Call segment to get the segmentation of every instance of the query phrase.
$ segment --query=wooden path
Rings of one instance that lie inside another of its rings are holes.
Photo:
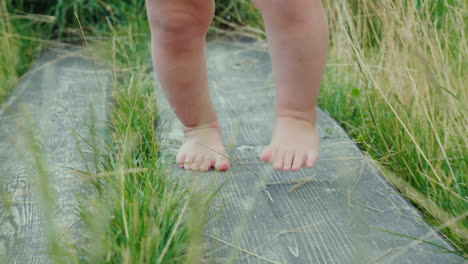
[[[85,169],[85,160],[93,160],[88,147],[75,136],[75,132],[87,140],[92,140],[90,127],[92,119],[96,130],[102,128],[106,115],[105,105],[107,90],[110,80],[110,73],[95,72],[99,69],[77,49],[59,47],[48,49],[22,80],[6,102],[0,105],[0,198],[0,263],[48,263],[47,251],[48,247],[47,229],[54,224],[57,232],[57,240],[78,243],[83,240],[80,236],[80,222],[76,216],[77,194],[86,195],[88,189],[78,177],[71,173],[69,168]],[[44,214],[45,205],[43,197],[37,187],[40,180],[38,166],[27,143],[28,124],[24,122],[25,113],[30,113],[35,135],[41,150],[38,154],[46,165],[51,188],[47,195],[56,200],[51,215]],[[77,146],[77,142],[81,142],[81,153]]]
[[[160,108],[161,116],[159,132],[164,148],[162,155],[168,159],[169,172],[193,184],[200,183],[203,192],[210,194],[223,184],[209,212],[212,217],[204,234],[211,243],[210,250],[215,256],[215,263],[227,263],[231,259],[236,263],[328,263],[332,264],[363,263],[463,263],[463,259],[426,243],[421,243],[403,236],[420,238],[450,249],[449,245],[424,222],[418,211],[384,180],[378,169],[361,152],[334,120],[321,111],[318,120],[321,136],[320,160],[314,168],[296,172],[277,172],[264,165],[258,157],[264,147],[269,143],[274,116],[274,91],[271,73],[271,64],[264,44],[219,41],[208,44],[209,69],[213,100],[217,109],[233,166],[227,173],[215,172],[205,173],[185,171],[170,163],[182,139],[181,126],[165,101],[161,99]]]
[[[229,153],[233,160],[233,167],[229,172],[192,173],[169,164],[172,174],[199,185],[207,195],[223,185],[209,212],[211,219],[205,233],[216,263],[226,263],[230,260],[237,263],[463,263],[463,259],[426,243],[421,243],[403,236],[420,237],[447,248],[452,248],[422,220],[419,213],[381,177],[380,173],[333,120],[322,111],[318,117],[322,139],[320,160],[316,167],[298,172],[276,172],[261,162],[258,155],[270,139],[274,111],[273,106],[274,91],[271,79],[271,65],[263,43],[244,43],[212,42],[208,48],[212,94],[224,131]],[[110,74],[92,63],[79,50],[61,47],[49,49],[22,80],[7,102],[0,106],[0,253],[0,263],[47,263],[47,229],[52,223],[57,227],[58,239],[79,244],[81,224],[75,214],[77,202],[75,196],[88,194],[87,188],[68,168],[84,169],[86,161],[93,160],[86,144],[81,144],[81,153],[76,144],[75,131],[89,141],[92,137],[90,131],[90,119],[99,130],[106,120],[106,100]],[[57,200],[51,216],[44,213],[44,205],[34,183],[41,178],[25,137],[28,125],[24,123],[25,112],[31,113],[37,141],[41,147],[40,159],[45,161],[53,196]],[[163,145],[168,146],[162,154],[171,159],[182,139],[180,125],[167,105],[162,99],[160,130]],[[382,230],[404,235],[399,236]]]

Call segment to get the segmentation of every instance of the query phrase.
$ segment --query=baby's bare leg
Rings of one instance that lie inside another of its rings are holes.
[[[266,162],[271,162],[275,169],[286,170],[298,170],[304,166],[312,167],[318,159],[319,137],[316,125],[316,105],[326,61],[328,42],[328,33],[325,15],[320,0],[255,0],[255,1],[263,16],[266,27],[269,48],[272,58],[274,78],[277,87],[276,108],[276,121],[271,144],[265,150],[262,155],[262,159]]]
[[[201,170],[205,171],[213,167],[222,171],[228,169],[229,163],[225,156],[225,152],[219,127],[214,109],[210,99],[208,84],[207,70],[205,54],[205,37],[214,14],[214,0],[146,0],[147,9],[152,35],[152,52],[157,75],[170,104],[185,127],[185,142],[178,154],[176,160],[184,169]]]

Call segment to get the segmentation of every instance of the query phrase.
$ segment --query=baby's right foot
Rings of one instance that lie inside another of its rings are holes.
[[[316,162],[318,158],[319,146],[320,139],[316,125],[314,121],[300,119],[292,117],[277,117],[271,144],[265,149],[262,155],[262,158],[264,162],[272,163],[274,169],[286,171],[292,170],[296,171],[304,167],[311,168]]]
[[[214,125],[210,126],[203,126],[192,128],[186,128],[184,132],[185,136],[185,142],[179,151],[176,157],[176,161],[179,166],[188,170],[192,170],[207,171],[211,168],[216,168],[214,169],[224,171],[229,168],[230,164],[225,151],[223,143],[220,129],[218,125]]]

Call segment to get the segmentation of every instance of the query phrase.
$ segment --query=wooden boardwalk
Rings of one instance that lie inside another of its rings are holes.
[[[0,105],[0,189],[0,263],[16,263],[20,264],[33,263],[49,263],[47,255],[48,228],[55,225],[58,243],[67,242],[78,243],[84,239],[80,236],[81,223],[76,215],[77,200],[76,195],[86,195],[89,190],[78,177],[71,173],[69,168],[85,169],[85,160],[92,159],[89,147],[82,141],[77,139],[75,132],[88,140],[92,140],[90,127],[92,119],[96,130],[102,128],[106,117],[106,93],[111,79],[110,72],[95,72],[96,66],[77,49],[59,47],[48,49],[25,76],[6,102]],[[36,139],[41,149],[38,154],[47,168],[50,190],[47,196],[53,197],[55,204],[50,215],[44,213],[45,206],[44,197],[38,190],[39,175],[38,168],[27,142],[28,124],[23,121],[26,113],[30,114]],[[76,142],[81,142],[81,154]]]
[[[244,43],[212,42],[208,47],[212,95],[221,120],[228,151],[233,160],[233,168],[225,173],[214,172],[206,173],[188,172],[169,164],[172,174],[198,184],[207,195],[223,185],[209,212],[212,217],[205,233],[216,263],[225,263],[232,259],[237,263],[463,263],[463,259],[426,243],[418,243],[402,236],[421,237],[451,250],[451,246],[423,221],[419,213],[381,177],[380,173],[333,120],[321,111],[319,117],[319,126],[322,139],[320,161],[314,168],[297,172],[276,172],[261,162],[257,155],[269,143],[274,115],[273,101],[274,95],[269,58],[262,43]],[[81,153],[77,146],[74,131],[90,141],[90,119],[99,130],[105,123],[107,90],[111,77],[109,72],[95,65],[78,50],[63,47],[49,49],[33,67],[7,101],[0,106],[0,235],[0,263],[48,263],[47,229],[52,223],[56,226],[59,239],[74,243],[82,241],[80,234],[81,223],[75,215],[77,203],[75,195],[88,195],[88,189],[68,168],[85,169],[85,162],[93,157],[85,144],[81,144]],[[45,161],[55,205],[51,216],[44,213],[44,205],[35,183],[39,174],[31,152],[26,143],[27,126],[24,122],[25,112],[31,113],[37,140],[41,148],[41,159]],[[161,119],[159,130],[163,145],[167,147],[162,154],[171,159],[182,139],[179,123],[166,103],[161,99]],[[382,230],[404,235],[399,236]]]
[[[165,101],[161,96],[159,132],[164,149],[162,155],[168,162],[170,173],[193,184],[199,183],[203,192],[210,194],[223,184],[209,212],[212,217],[208,224],[205,234],[211,245],[209,250],[214,254],[216,263],[225,263],[232,259],[236,263],[329,263],[333,264],[362,263],[463,263],[463,259],[454,254],[445,253],[439,248],[404,237],[424,238],[446,248],[452,249],[422,218],[418,211],[384,180],[380,172],[349,138],[341,127],[324,112],[320,111],[318,124],[321,136],[321,149],[319,162],[314,168],[295,172],[278,172],[263,164],[258,156],[270,140],[274,114],[274,93],[269,56],[263,43],[235,42],[219,41],[208,44],[209,69],[213,100],[217,109],[233,166],[228,172],[187,172],[173,164],[173,158],[182,139],[181,126]]]

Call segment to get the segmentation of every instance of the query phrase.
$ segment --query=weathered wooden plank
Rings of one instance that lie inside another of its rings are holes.
[[[232,169],[224,173],[218,172],[202,173],[185,171],[170,163],[182,140],[181,126],[165,100],[161,98],[160,107],[161,116],[159,131],[163,147],[162,156],[168,159],[170,173],[190,182],[199,182],[204,191],[209,193],[224,185],[213,203],[210,214],[214,216],[207,226],[206,235],[212,246],[211,250],[219,264],[234,256],[237,263],[355,263],[386,263],[391,260],[395,263],[461,263],[463,259],[453,254],[441,253],[438,248],[422,243],[405,250],[414,240],[377,230],[381,229],[413,237],[420,237],[432,231],[431,227],[425,223],[417,211],[383,179],[379,171],[358,148],[333,119],[323,112],[319,111],[318,123],[321,136],[321,150],[319,162],[314,168],[295,172],[277,172],[261,162],[259,155],[270,140],[274,114],[274,93],[269,56],[263,43],[248,43],[220,41],[211,43],[207,46],[212,97],[219,116],[229,154],[233,162]],[[450,245],[436,234],[427,239],[450,249]]]
[[[102,129],[106,118],[106,105],[107,89],[111,80],[109,71],[96,74],[95,69],[102,69],[83,56],[83,50],[60,47],[48,49],[25,76],[9,98],[0,108],[0,182],[2,198],[0,202],[0,256],[4,258],[2,263],[48,263],[47,251],[48,247],[47,226],[55,225],[60,239],[77,242],[84,240],[80,235],[80,222],[76,214],[76,195],[88,194],[89,188],[67,168],[85,169],[85,159],[89,158],[87,152],[89,148],[82,142],[81,147],[86,157],[81,156],[77,144],[77,138],[73,133],[75,132],[91,141],[90,123],[92,119],[97,130]],[[49,170],[49,183],[56,200],[56,207],[53,211],[54,223],[45,223],[43,204],[37,191],[38,172],[33,162],[31,152],[25,145],[25,134],[24,125],[25,109],[30,112],[36,138],[42,149],[40,153]],[[6,207],[5,199],[10,199],[12,207]]]

